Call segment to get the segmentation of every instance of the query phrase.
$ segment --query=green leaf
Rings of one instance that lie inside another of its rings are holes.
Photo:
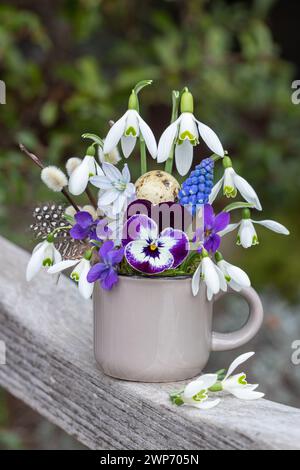
[[[145,87],[152,84],[153,82],[153,80],[142,80],[135,85],[134,90],[134,91],[137,96],[139,92]]]
[[[245,208],[253,208],[255,207],[253,204],[244,202],[235,202],[226,206],[222,211],[229,212],[236,209]]]
[[[88,133],[84,133],[83,135],[82,133],[82,138],[89,139],[93,140],[94,142],[94,143],[98,144],[102,149],[104,144],[104,143],[102,139],[98,136],[96,134]]]

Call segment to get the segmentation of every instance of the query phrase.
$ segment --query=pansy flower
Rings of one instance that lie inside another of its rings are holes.
[[[215,216],[212,206],[207,203],[204,207],[204,227],[197,229],[193,241],[199,240],[203,242],[203,245],[206,250],[213,253],[217,251],[220,245],[221,241],[220,232],[226,229],[230,221],[230,214],[226,212],[222,212]]]
[[[122,243],[125,248],[125,257],[130,266],[136,270],[146,274],[153,275],[160,273],[170,268],[174,269],[181,264],[188,254],[189,248],[188,236],[180,230],[176,230],[170,227],[165,229],[160,233],[157,224],[151,219],[144,215],[134,215],[125,223]]]

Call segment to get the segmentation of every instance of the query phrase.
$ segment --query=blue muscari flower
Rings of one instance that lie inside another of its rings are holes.
[[[184,181],[178,195],[179,203],[184,206],[189,205],[193,216],[196,212],[196,208],[208,203],[209,197],[213,186],[214,168],[214,161],[210,158],[203,159],[201,163],[196,166],[194,170],[190,173],[189,177]]]

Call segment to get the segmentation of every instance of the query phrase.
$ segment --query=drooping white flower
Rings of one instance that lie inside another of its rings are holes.
[[[222,255],[218,251],[215,255],[217,261],[217,265],[223,273],[226,280],[229,286],[234,290],[238,292],[245,288],[250,287],[251,283],[249,278],[247,274],[240,268],[231,264],[223,259]]]
[[[49,166],[42,169],[41,174],[41,178],[45,185],[50,189],[55,192],[61,192],[64,187],[68,185],[68,180],[66,176],[63,172],[63,171],[58,168],[55,166]]]
[[[200,281],[203,280],[207,287],[207,297],[209,301],[212,299],[213,295],[218,293],[221,290],[226,292],[227,288],[227,284],[223,273],[219,267],[211,260],[206,251],[203,248],[202,253],[203,258],[200,263],[193,276],[192,281],[192,292],[195,297],[198,293],[200,285]]]
[[[121,139],[121,145],[125,158],[128,158],[134,149],[137,139],[141,134],[151,155],[155,160],[157,153],[157,146],[155,138],[152,131],[146,122],[141,117],[135,109],[128,109],[120,119],[113,124],[106,137],[104,143],[103,151],[104,155],[109,154],[115,149]]]
[[[238,191],[245,200],[250,203],[258,210],[263,210],[258,197],[255,191],[249,183],[245,179],[238,175],[232,167],[231,159],[228,157],[224,157],[223,164],[225,168],[223,177],[219,180],[213,188],[209,198],[209,204],[213,203],[222,187],[223,185],[223,194],[227,197],[236,197]]]
[[[245,354],[241,355],[232,362],[225,377],[221,382],[222,389],[230,393],[236,397],[240,399],[249,400],[255,400],[264,397],[264,394],[259,392],[255,391],[259,385],[257,384],[252,385],[247,383],[246,378],[246,374],[244,373],[233,375],[232,374],[236,369],[240,365],[246,361],[256,353],[250,352]]]
[[[72,157],[68,159],[66,163],[66,168],[68,176],[70,177],[71,175],[78,166],[82,163],[82,158]]]
[[[28,263],[26,273],[26,280],[31,281],[38,273],[43,267],[47,267],[51,266],[55,263],[61,262],[61,256],[59,252],[55,247],[52,241],[45,240],[37,245],[34,249],[32,253],[31,257]]]
[[[224,156],[224,151],[221,143],[215,132],[206,125],[196,119],[193,113],[193,97],[187,90],[182,94],[181,103],[181,115],[177,120],[168,126],[161,136],[158,146],[157,159],[158,163],[164,162],[169,158],[172,147],[175,143],[175,160],[178,173],[183,176],[187,174],[192,164],[193,156],[193,147],[199,143],[200,136],[206,144],[213,152],[222,157]]]
[[[90,182],[95,186],[101,189],[98,202],[99,208],[105,210],[106,207],[112,205],[112,214],[115,215],[121,212],[129,199],[133,197],[135,193],[135,188],[134,184],[130,182],[130,173],[127,164],[124,165],[122,173],[112,164],[104,162],[102,166],[104,174],[100,176],[95,176],[90,179]]]
[[[76,168],[72,172],[69,179],[69,189],[70,193],[74,195],[78,195],[82,194],[85,190],[88,184],[90,177],[97,175],[104,175],[100,167],[96,161],[94,157],[95,151],[94,147],[90,147],[87,152],[87,154]]]
[[[256,221],[250,218],[250,211],[247,209],[243,209],[243,217],[240,222],[228,225],[221,233],[220,231],[220,236],[223,236],[239,227],[237,238],[237,244],[243,246],[244,248],[248,248],[259,243],[258,237],[254,225],[255,224],[261,225],[277,233],[285,235],[289,235],[289,231],[286,227],[281,224],[277,222],[272,220],[268,220]]]
[[[74,268],[69,277],[74,280],[78,284],[78,288],[81,295],[86,299],[90,298],[93,292],[94,284],[87,281],[87,275],[91,267],[90,259],[83,258],[80,260],[65,260],[58,262],[49,268],[48,273],[52,274],[56,274],[61,272],[64,270],[74,266]]]
[[[217,374],[206,374],[201,376],[197,379],[189,383],[185,388],[182,395],[182,401],[187,405],[195,407],[199,409],[207,410],[212,408],[216,406],[220,403],[221,399],[209,400],[208,397],[208,389],[216,383],[218,378]]]
[[[104,153],[104,152],[100,145],[98,147],[98,155],[100,163],[107,162],[112,164],[115,165],[121,160],[121,157],[117,147],[113,148],[109,153],[105,154]]]

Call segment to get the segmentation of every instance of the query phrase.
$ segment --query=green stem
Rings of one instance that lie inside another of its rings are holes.
[[[178,113],[180,100],[180,95],[179,91],[173,89],[172,94],[172,104],[171,125],[174,121],[175,122],[178,117]],[[168,158],[165,165],[165,171],[171,174],[172,174],[174,158],[174,153],[175,145],[173,144]]]
[[[142,136],[140,136],[140,150],[141,168],[141,175],[145,174],[147,171],[147,164],[146,153],[146,149],[145,142]]]

